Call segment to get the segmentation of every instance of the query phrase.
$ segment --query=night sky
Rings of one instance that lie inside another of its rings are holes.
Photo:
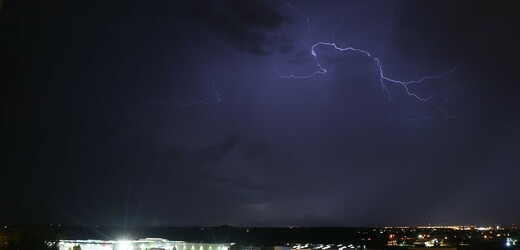
[[[473,224],[486,225],[520,223],[520,71],[520,7],[517,1],[265,1],[257,0],[114,1],[4,0],[0,11],[1,113],[0,136],[0,223],[51,223],[99,225],[170,226],[210,225],[263,226],[345,226]],[[351,47],[369,52],[341,51],[327,44],[315,46],[316,61],[309,46],[321,42],[335,43],[338,48]],[[418,80],[425,76],[443,76],[406,85],[396,82]],[[381,81],[377,57],[385,76],[396,81]]]

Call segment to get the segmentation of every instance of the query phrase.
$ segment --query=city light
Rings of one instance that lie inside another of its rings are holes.
[[[186,243],[182,241],[170,241],[159,238],[144,238],[146,239],[132,240],[125,239],[119,240],[59,240],[58,246],[60,250],[70,250],[78,246],[83,250],[144,250],[155,249],[174,250],[178,250],[182,243],[184,250],[186,247]],[[206,249],[213,249],[228,250],[232,243],[224,243],[220,244],[212,243],[187,243],[191,245],[191,249],[203,250]]]
[[[127,241],[119,241],[117,248],[119,250],[133,250],[133,247],[131,243]]]

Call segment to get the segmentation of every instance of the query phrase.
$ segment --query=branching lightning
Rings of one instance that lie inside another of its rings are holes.
[[[318,70],[310,74],[306,75],[280,75],[280,77],[285,78],[291,78],[298,79],[311,78],[317,75],[327,73],[327,71],[320,63],[317,57],[317,53],[315,51],[315,47],[320,46],[328,46],[332,47],[337,50],[342,52],[346,51],[350,51],[362,54],[372,59],[376,62],[379,74],[380,85],[389,96],[390,92],[386,86],[384,81],[395,83],[401,85],[405,90],[408,95],[413,97],[421,101],[427,101],[435,96],[438,93],[435,93],[429,96],[422,97],[414,93],[409,89],[409,85],[421,83],[426,80],[435,79],[439,79],[444,77],[449,74],[454,72],[457,68],[456,66],[452,69],[439,75],[429,76],[425,76],[419,79],[420,80],[403,81],[390,78],[385,75],[379,58],[372,56],[368,51],[351,47],[347,47],[343,48],[339,47],[334,43],[324,42],[316,42],[311,48],[310,52],[313,57],[317,67],[318,67]]]
[[[386,94],[388,100],[406,110],[404,106],[391,97],[391,92],[387,86],[387,83],[393,83],[402,87],[405,91],[407,95],[419,101],[425,102],[430,100],[440,93],[435,93],[425,96],[420,95],[411,90],[410,87],[414,85],[420,84],[426,81],[431,80],[441,79],[456,71],[458,65],[449,70],[438,75],[429,75],[416,80],[405,81],[392,78],[386,75],[383,69],[380,59],[372,55],[369,51],[352,47],[344,47],[338,46],[334,39],[337,29],[344,21],[345,15],[355,7],[351,7],[342,14],[340,22],[337,23],[332,32],[331,37],[334,41],[330,42],[319,41],[310,46],[308,46],[302,38],[303,43],[308,47],[317,68],[317,70],[307,75],[296,75],[292,74],[284,75],[280,73],[279,76],[286,79],[300,79],[313,78],[327,73],[327,69],[320,64],[316,50],[317,47],[326,46],[331,47],[340,52],[349,52],[361,54],[371,59],[375,62],[379,76],[379,83],[382,89]],[[440,103],[437,109],[439,111],[447,118],[457,118],[453,116],[450,116],[446,110],[442,107],[449,101],[450,93],[447,98]],[[289,4],[285,4],[287,6],[300,15],[305,18],[307,25],[307,30],[310,29],[310,18],[300,10]],[[432,118],[422,115],[412,113],[412,115],[403,119],[414,121],[429,119]],[[359,9],[362,7],[356,7]]]
[[[182,108],[193,105],[200,104],[205,105],[209,105],[216,102],[221,102],[222,100],[219,90],[216,88],[215,84],[212,84],[213,93],[212,97],[208,100],[188,100],[187,102],[179,103],[180,102],[175,103],[175,105]]]
[[[300,36],[301,36],[302,43],[307,47],[310,48],[311,46],[305,42],[305,34],[311,27],[310,21],[310,17],[304,14],[300,9],[296,8],[292,5],[288,3],[287,3],[284,5],[291,9],[298,14],[304,18],[306,22],[306,29],[302,31]]]
[[[335,37],[337,29],[344,23],[345,15],[347,15],[351,11],[355,9],[359,11],[363,9],[364,6],[350,6],[341,16],[341,17],[340,21],[336,24],[331,34],[331,38],[334,44],[335,42]],[[369,32],[373,31],[374,30],[376,26],[374,26]]]
[[[442,113],[443,113],[445,117],[450,118],[458,119],[463,117],[456,116],[449,113],[444,107],[449,101],[452,95],[456,93],[458,91],[450,91],[449,93],[448,91],[447,97],[438,105],[437,110]]]

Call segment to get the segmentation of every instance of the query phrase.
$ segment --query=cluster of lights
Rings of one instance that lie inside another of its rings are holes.
[[[79,245],[82,249],[99,250],[144,250],[158,248],[169,250],[183,250],[187,249],[186,245],[188,245],[190,250],[195,250],[195,246],[198,245],[197,250],[228,250],[232,243],[228,244],[218,244],[196,243],[188,243],[181,241],[169,241],[157,238],[145,238],[147,239],[135,240],[113,240],[109,241],[99,240],[60,240],[58,244],[60,250],[70,250]]]
[[[133,250],[133,245],[128,241],[120,241],[117,245],[116,249],[119,250]]]
[[[337,250],[354,249],[358,249],[365,248],[365,246],[355,246],[352,244],[347,245],[339,244],[340,245],[330,244],[325,245],[321,244],[315,244],[317,245],[307,243],[306,245],[297,244],[291,247],[292,249],[311,250],[326,250],[328,249],[333,250],[331,249]]]
[[[506,246],[508,247],[515,246],[517,243],[517,239],[507,238],[506,241]]]

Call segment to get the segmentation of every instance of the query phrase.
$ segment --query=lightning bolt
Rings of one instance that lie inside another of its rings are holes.
[[[284,75],[279,72],[279,77],[287,79],[304,79],[311,78],[328,73],[327,69],[321,65],[315,48],[324,46],[331,47],[340,52],[349,52],[361,54],[371,59],[375,62],[379,76],[379,83],[382,89],[386,94],[388,100],[406,110],[408,109],[391,97],[391,92],[387,86],[387,83],[393,83],[398,85],[404,89],[407,95],[419,101],[425,102],[430,100],[440,93],[435,93],[425,96],[421,96],[410,89],[411,86],[423,83],[424,82],[430,80],[442,79],[456,71],[459,65],[456,66],[449,70],[438,75],[433,75],[421,77],[420,79],[407,81],[395,79],[388,76],[384,72],[383,67],[379,58],[372,55],[369,51],[352,47],[344,47],[338,46],[334,40],[336,31],[340,25],[344,22],[345,15],[355,7],[351,7],[341,15],[341,20],[335,26],[331,35],[332,42],[319,41],[310,46],[302,40],[309,49],[309,51],[318,70],[306,75],[296,75],[292,74]],[[431,119],[430,117],[414,113],[404,118],[396,118],[391,120],[401,119],[413,121]],[[310,17],[306,15],[300,10],[289,4],[285,5],[306,19],[307,25],[306,32],[310,27]],[[456,118],[448,114],[448,113],[443,107],[449,100],[450,94],[437,108],[446,118]],[[361,7],[357,7],[357,9],[361,9]]]
[[[449,118],[458,119],[463,119],[463,117],[456,116],[449,113],[444,107],[449,101],[452,95],[460,91],[450,91],[449,93],[448,91],[447,97],[438,105],[437,110],[442,113],[443,113],[445,117]]]
[[[291,9],[299,15],[305,19],[306,25],[306,29],[302,31],[301,32],[301,37],[302,43],[308,48],[310,48],[310,45],[305,42],[305,35],[307,31],[311,28],[310,19],[310,17],[309,16],[304,14],[301,10],[288,3],[287,3],[284,5]]]
[[[336,24],[331,34],[331,38],[334,43],[335,41],[335,37],[337,29],[344,23],[345,16],[351,11],[355,9],[359,11],[361,11],[364,7],[365,4],[362,5],[364,6],[352,6],[347,9],[341,16],[341,17],[340,21]],[[371,30],[366,33],[373,31],[376,27],[375,25]]]
[[[221,102],[222,100],[219,90],[216,88],[215,84],[212,84],[213,94],[210,100],[188,100],[187,102],[181,103],[175,103],[175,105],[182,108],[193,105],[200,104],[205,105],[209,105],[216,102]]]

